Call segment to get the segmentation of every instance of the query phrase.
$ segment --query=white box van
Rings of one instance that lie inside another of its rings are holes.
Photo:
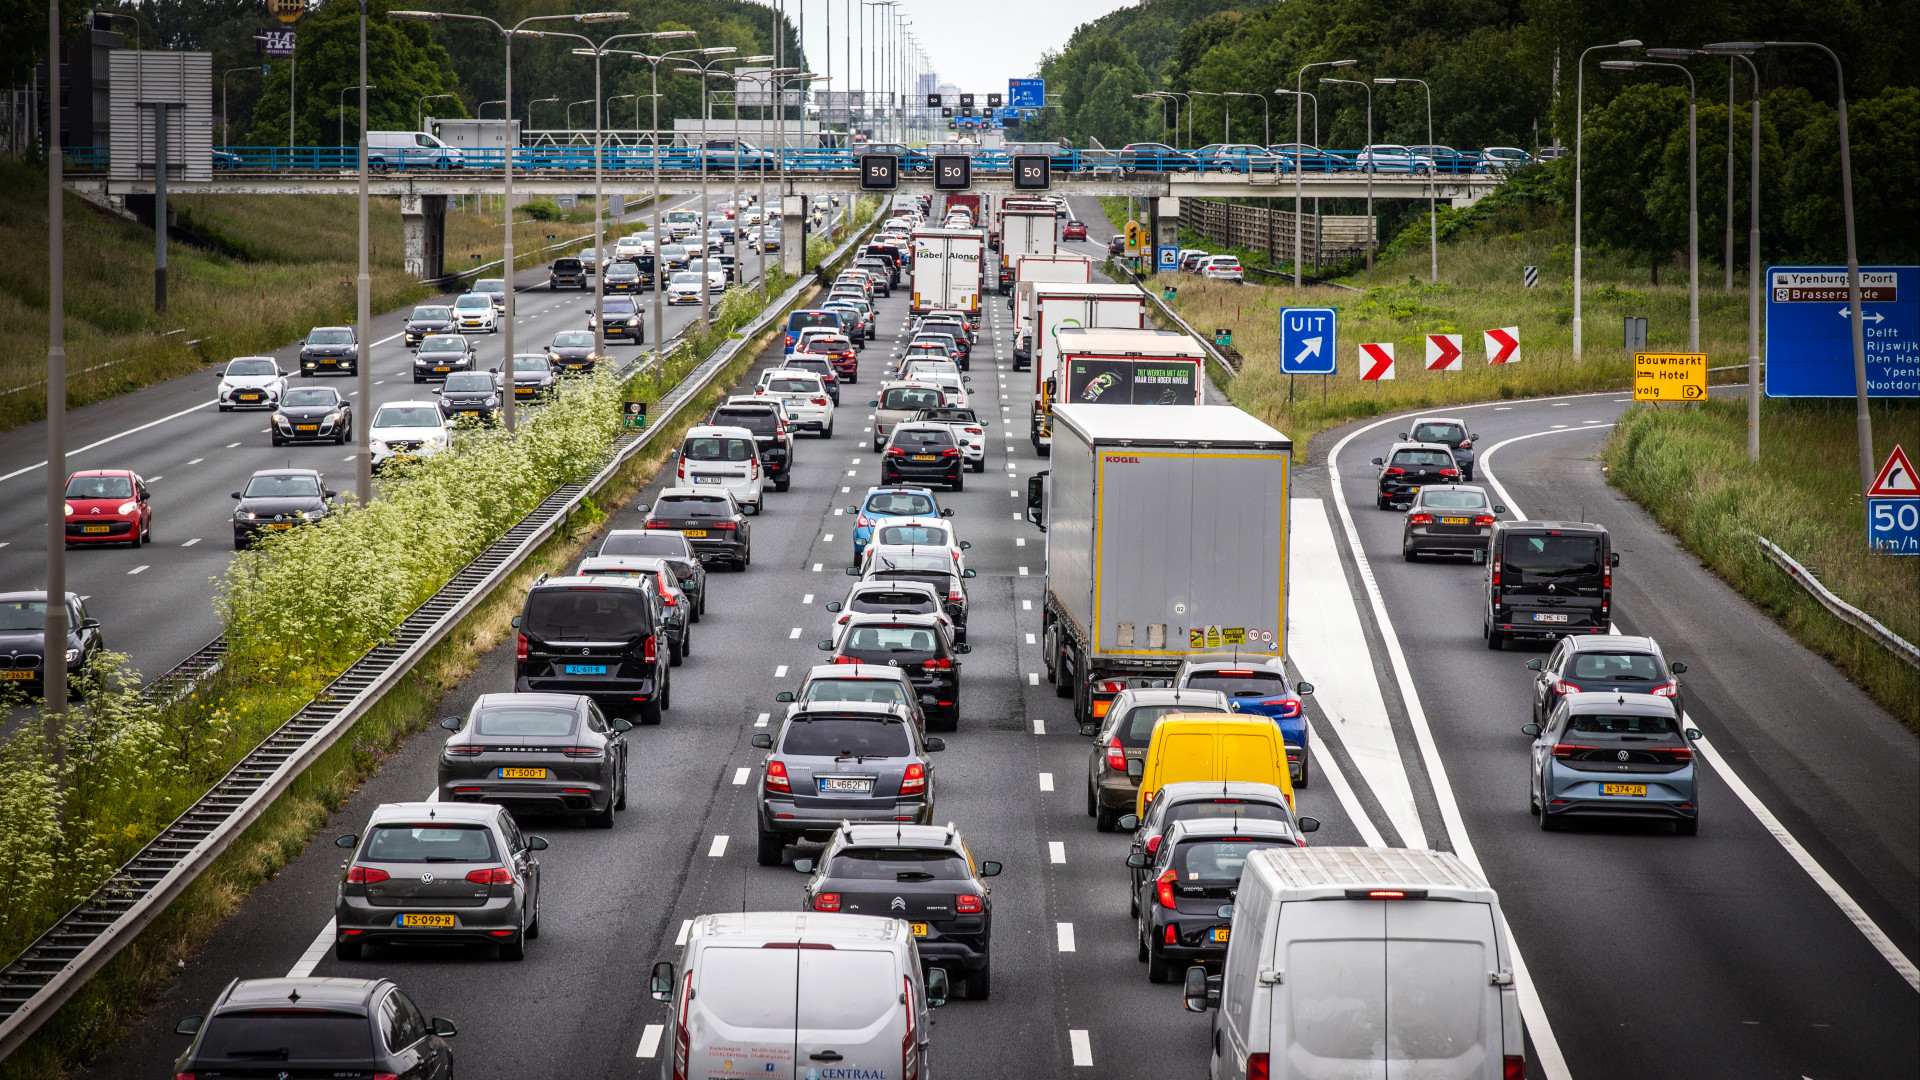
[[[946,1003],[947,972],[936,968],[924,976],[910,925],[897,919],[812,912],[756,912],[700,916],[692,923],[679,972],[667,960],[654,964],[650,984],[653,999],[673,1002],[669,1052],[662,1055],[662,1077],[754,1076],[798,1080],[813,1076],[931,1079],[929,1009]]]
[[[393,168],[420,168],[457,169],[466,166],[462,149],[450,146],[431,134],[414,131],[368,131],[368,166],[377,172]]]
[[[1512,956],[1496,892],[1453,854],[1408,849],[1318,847],[1257,850],[1246,860],[1233,908],[1223,974],[1209,979],[1203,967],[1188,968],[1184,1004],[1191,1012],[1217,1008],[1210,1068],[1212,1080],[1306,1080],[1326,1077],[1416,1076],[1426,1080],[1495,1080],[1524,1075],[1524,1035],[1512,973]]]

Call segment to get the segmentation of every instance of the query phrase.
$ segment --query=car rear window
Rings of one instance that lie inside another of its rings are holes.
[[[1394,453],[1391,464],[1397,466],[1429,466],[1452,467],[1454,462],[1450,454],[1441,451],[1427,450],[1401,450]]]
[[[893,719],[859,719],[826,717],[798,720],[789,725],[782,741],[781,752],[786,755],[816,757],[865,757],[884,758],[909,756],[912,752],[911,740],[901,722]]]
[[[636,532],[623,532],[610,535],[599,551],[604,555],[686,556],[687,552],[687,541],[677,533],[661,532],[646,533]]]
[[[1678,734],[1678,725],[1672,716],[1656,714],[1648,715],[1576,714],[1571,717],[1570,731],[1578,733],[1623,736],[1663,737]]]
[[[797,353],[789,359],[788,364],[793,367],[818,372],[824,378],[834,374],[829,360],[823,357]],[[825,348],[816,341],[808,343],[809,350]]]
[[[376,825],[371,829],[362,858],[380,862],[484,862],[494,860],[494,846],[490,830],[480,824],[430,824],[405,823]]]
[[[1573,658],[1571,675],[1575,678],[1629,681],[1653,681],[1661,678],[1660,665],[1652,655],[1637,653],[1579,652]]]
[[[809,684],[802,700],[809,702],[827,702],[848,701],[890,704],[907,704],[900,682],[890,679],[868,678],[831,678],[818,680]]]
[[[878,528],[872,542],[879,544],[902,545],[929,544],[946,545],[949,541],[946,530],[936,526],[914,525],[889,525]]]
[[[1208,839],[1191,841],[1179,845],[1173,854],[1172,868],[1180,882],[1222,883],[1237,882],[1248,857],[1253,851],[1283,846],[1281,842],[1269,839],[1253,840],[1223,840]]]
[[[822,391],[817,378],[811,379],[787,378],[777,378],[768,381],[767,391],[774,393],[818,393]]]
[[[842,652],[905,660],[911,657],[933,655],[938,649],[938,631],[932,627],[915,625],[894,626],[888,625],[866,625],[850,627],[842,647]]]
[[[937,407],[943,404],[941,391],[925,388],[896,388],[885,390],[881,400],[881,408],[894,411],[914,411],[925,408]]]
[[[933,880],[968,880],[973,876],[966,860],[953,851],[933,849],[898,848],[855,848],[837,852],[826,871],[829,878],[913,882]]]
[[[690,437],[683,444],[682,457],[688,460],[742,462],[751,460],[755,456],[754,441],[733,437]]]
[[[1232,819],[1272,821],[1288,821],[1284,808],[1266,802],[1216,798],[1174,804],[1165,811],[1164,825],[1168,828],[1176,821],[1202,819]]]
[[[487,709],[475,721],[477,734],[491,736],[566,736],[572,732],[576,718],[573,712],[551,709],[513,708]]]
[[[732,513],[727,499],[719,496],[686,495],[663,497],[655,505],[654,516],[667,517],[731,517]],[[643,554],[647,552],[621,550],[616,552],[608,548],[602,548],[604,554]]]
[[[1502,560],[1508,569],[1534,575],[1558,577],[1599,572],[1599,539],[1591,536],[1568,536],[1509,534],[1506,539]]]
[[[894,612],[935,613],[940,608],[934,597],[923,592],[902,589],[868,590],[856,593],[848,606],[851,611],[890,613]]]
[[[824,326],[839,327],[840,321],[836,314],[820,311],[800,311],[791,313],[787,329],[791,331],[816,326]]]
[[[1411,433],[1413,440],[1421,442],[1446,443],[1450,445],[1456,445],[1466,439],[1466,433],[1459,424],[1423,423],[1415,427]]]
[[[65,495],[71,499],[128,499],[132,497],[132,481],[125,476],[77,476],[70,479]]]
[[[539,589],[530,594],[521,628],[530,635],[551,641],[604,641],[630,638],[649,632],[651,619],[648,596],[631,588],[576,587]]]
[[[900,516],[932,516],[938,513],[931,496],[909,492],[883,492],[870,495],[865,505],[864,512],[873,515]]]
[[[1220,691],[1231,697],[1267,697],[1285,693],[1287,688],[1284,678],[1277,673],[1242,670],[1196,671],[1188,677],[1186,684],[1188,688]]]
[[[762,408],[720,408],[714,413],[712,419],[715,424],[748,428],[757,435],[773,435],[777,433],[779,421],[770,409]]]
[[[1123,724],[1116,733],[1123,746],[1141,748],[1149,745],[1153,731],[1160,720],[1167,715],[1185,713],[1218,713],[1224,711],[1216,708],[1201,706],[1166,705],[1162,706],[1139,706],[1128,711]]]
[[[1422,493],[1421,502],[1422,507],[1436,509],[1483,509],[1487,504],[1484,495],[1475,491],[1445,490],[1428,489]]]
[[[285,1010],[218,1015],[207,1021],[194,1052],[197,1062],[222,1059],[258,1063],[287,1063],[321,1061],[358,1063],[372,1057],[371,1023],[368,1017],[290,1008]],[[265,1074],[271,1075],[275,1070],[269,1066]]]
[[[955,445],[951,432],[944,428],[936,429],[897,429],[892,437],[892,445],[912,451],[948,449]]]

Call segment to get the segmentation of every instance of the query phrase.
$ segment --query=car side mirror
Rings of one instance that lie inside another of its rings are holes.
[[[536,835],[527,836],[527,842],[529,850],[538,851],[547,850],[550,846],[548,840],[542,836]]]
[[[100,620],[93,618],[85,618],[80,624],[79,629],[86,630],[95,629],[99,629],[101,625]]]
[[[1296,693],[1300,696],[1311,696],[1314,692],[1314,687],[1312,683],[1308,682],[1300,682],[1295,686]]]
[[[351,849],[357,846],[359,838],[357,834],[349,833],[337,836],[334,842],[335,846],[347,849]]]
[[[282,378],[290,377],[294,372],[283,370],[277,370],[277,375]]]
[[[851,516],[857,516],[859,512],[859,508],[856,506],[848,506],[846,509],[846,513]]]
[[[759,749],[772,749],[773,745],[773,740],[771,734],[763,733],[757,733],[750,738],[750,745]]]
[[[949,993],[949,978],[945,968],[930,968],[926,975],[926,987],[927,1003],[930,1008],[945,1006]]]
[[[493,367],[488,369],[489,373],[498,374],[500,370],[498,367]]]
[[[1384,465],[1384,459],[1379,457],[1371,459],[1371,464],[1378,466]]]
[[[834,645],[830,639],[823,639],[816,643],[816,648],[821,651],[831,651]]]
[[[1129,758],[1127,762],[1126,772],[1130,780],[1139,781],[1144,777],[1144,760],[1139,758]]]
[[[654,1000],[664,1002],[671,1001],[675,983],[675,969],[673,963],[668,961],[661,961],[652,966],[649,982],[649,993]]]
[[[1136,869],[1143,869],[1149,867],[1149,861],[1147,855],[1143,852],[1133,852],[1126,857],[1125,862],[1128,867]]]
[[[825,604],[825,610],[832,613],[836,613],[842,610],[842,602],[834,601]]]
[[[618,733],[625,733],[632,730],[633,725],[630,721],[623,719],[616,719],[613,724],[614,731]]]
[[[434,388],[429,391],[429,393],[434,396],[441,396],[443,392],[441,388]]]
[[[1396,438],[1402,440],[1406,440],[1408,436],[1406,433],[1397,433]]]
[[[445,1018],[435,1017],[431,1020],[433,1034],[442,1038],[456,1037],[458,1033],[454,1024]]]
[[[1688,669],[1688,665],[1683,661],[1673,661],[1669,666],[1671,671],[1676,674],[1684,674]]]
[[[1695,728],[1689,728],[1685,730],[1685,736],[1690,740],[1698,740],[1704,738],[1703,733]]]
[[[953,651],[960,654],[966,654],[971,652],[971,648],[970,644],[962,642],[963,643],[956,643],[953,647]]]
[[[971,543],[967,541],[960,541],[958,546],[962,550],[970,550],[971,546]]]
[[[849,566],[845,568],[845,574],[849,576],[859,576],[861,570],[856,566]]]
[[[977,571],[969,568],[963,571],[961,575],[964,578],[970,579],[977,576]]]
[[[879,402],[877,400],[873,400],[869,402],[869,407],[873,407],[877,408],[879,406]]]
[[[1475,434],[1470,435],[1470,440],[1475,442],[1479,441],[1482,437],[1477,433],[1473,433]]]
[[[1528,736],[1538,737],[1542,731],[1542,726],[1536,723],[1530,723],[1523,725],[1521,731]]]
[[[197,1015],[180,1018],[174,1028],[176,1034],[191,1036],[197,1034],[203,1023],[204,1017]]]
[[[936,737],[930,737],[925,740],[925,747],[928,752],[942,752],[947,748],[944,739]]]
[[[794,693],[790,691],[782,691],[777,693],[775,698],[776,702],[786,703],[793,702],[796,698]]]
[[[1119,829],[1126,831],[1133,831],[1138,828],[1140,822],[1138,816],[1133,814],[1127,814],[1121,816],[1116,823]]]
[[[1525,666],[1528,670],[1535,671],[1539,671],[1543,669],[1543,659],[1536,657],[1526,661]]]
[[[1508,512],[1508,508],[1502,504],[1495,504],[1493,509],[1496,514]]]
[[[951,508],[943,508],[940,512],[940,516],[943,518],[951,518],[954,514],[954,510]]]
[[[462,725],[462,718],[455,716],[449,716],[439,721],[439,725],[443,728],[451,732],[458,732]]]
[[[1618,567],[1620,564],[1619,554],[1616,552],[1609,554],[1609,565],[1613,567]]]
[[[231,499],[238,500],[242,498],[242,493],[238,491],[231,492]]]
[[[814,864],[813,860],[806,858],[799,858],[792,861],[792,867],[796,872],[804,874],[810,874],[814,868]]]
[[[516,629],[520,627],[522,620],[522,616],[517,615],[510,618],[510,626]]]
[[[999,861],[985,860],[979,864],[979,877],[992,877],[997,876],[1002,872],[1003,866]]]
[[[307,343],[307,339],[299,339],[296,344],[300,346],[305,346]]]

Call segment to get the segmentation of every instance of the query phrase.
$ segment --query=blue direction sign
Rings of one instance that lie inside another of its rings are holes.
[[[1017,108],[1043,108],[1045,104],[1045,79],[1019,79],[1009,79],[1009,91],[1006,105]]]
[[[1337,351],[1337,309],[1330,307],[1297,307],[1282,309],[1280,313],[1280,372],[1286,374],[1330,374],[1335,371]]]
[[[1848,275],[1845,266],[1776,266],[1767,268],[1766,345],[1766,394],[1770,397],[1855,397]],[[1920,266],[1876,266],[1861,268],[1862,313],[1869,397],[1920,398]]]

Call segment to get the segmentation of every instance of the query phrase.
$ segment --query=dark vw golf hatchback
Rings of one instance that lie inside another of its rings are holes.
[[[659,724],[662,711],[669,707],[669,656],[663,628],[654,625],[654,601],[640,580],[593,577],[541,578],[529,591],[523,612],[512,621],[518,630],[515,690],[520,693],[584,695],[611,716],[637,715],[641,724]]]
[[[445,1040],[457,1034],[452,1022],[438,1017],[430,1019],[389,979],[304,978],[234,980],[219,996],[208,1014],[181,1018],[174,1030],[194,1039],[174,1064],[176,1077],[407,1077],[416,1080],[451,1080],[454,1056]]]

